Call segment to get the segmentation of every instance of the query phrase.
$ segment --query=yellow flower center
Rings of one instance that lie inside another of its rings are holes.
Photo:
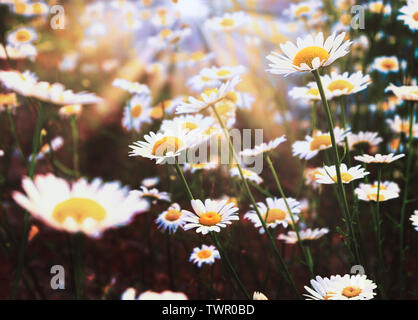
[[[202,259],[206,259],[210,257],[211,257],[212,254],[210,250],[202,250],[197,253],[198,258]]]
[[[205,54],[201,51],[197,51],[195,52],[194,52],[189,56],[190,60],[197,61],[202,60],[205,56]]]
[[[52,215],[53,219],[62,224],[66,219],[70,217],[74,219],[78,224],[82,224],[86,218],[91,218],[97,221],[101,221],[105,219],[106,215],[106,211],[100,204],[93,200],[86,198],[72,198],[59,203],[54,209]]]
[[[370,193],[372,194],[367,194],[367,197],[369,200],[376,201],[379,199],[379,202],[385,200],[385,197],[380,193],[379,192],[379,197],[377,197],[377,193]]]
[[[310,149],[313,150],[320,150],[323,148],[328,148],[332,144],[330,136],[326,134],[322,135],[318,135],[314,137],[310,144]]]
[[[73,105],[68,105],[64,106],[60,109],[60,113],[61,112],[67,115],[73,115],[78,114],[81,110],[81,105],[77,104]]]
[[[408,122],[403,122],[405,123],[401,123],[400,127],[400,131],[406,134],[409,134],[409,131],[410,127]]]
[[[17,101],[15,93],[10,93],[8,94],[0,94],[0,105],[12,105],[16,104]]]
[[[233,113],[234,113],[236,106],[235,104],[227,100],[224,100],[216,104],[216,109],[219,114],[221,117],[225,117],[230,115]]]
[[[362,290],[360,287],[356,286],[348,286],[343,289],[342,294],[343,295],[348,298],[356,297],[357,296],[361,294]]]
[[[136,104],[138,105],[133,106],[130,111],[132,118],[138,118],[142,113],[143,108],[142,107],[140,104]]]
[[[20,42],[25,42],[29,41],[31,37],[30,38],[30,33],[28,31],[24,30],[21,30],[17,31],[16,35],[16,39]]]
[[[412,16],[414,20],[414,21],[418,21],[418,11],[416,11]]]
[[[219,70],[218,70],[216,74],[218,75],[216,76],[222,77],[229,76],[231,73],[231,71],[223,69]]]
[[[236,92],[232,91],[231,91],[226,94],[225,98],[234,103],[236,103],[238,101],[238,97]]]
[[[284,220],[286,217],[286,212],[280,209],[274,208],[273,209],[269,209],[263,217],[263,218],[266,222],[267,223],[273,223],[279,220],[280,221]]]
[[[166,214],[165,215],[165,219],[172,222],[179,220],[179,219],[182,214],[179,210],[177,210],[171,209],[173,210],[168,210]]]
[[[373,3],[370,8],[372,12],[377,13],[381,13],[384,7],[382,3],[376,2],[377,3]]]
[[[14,5],[15,12],[18,14],[24,14],[26,12],[27,8],[27,4],[22,2],[16,2]]]
[[[161,119],[163,115],[163,111],[162,108],[157,106],[157,107],[152,108],[151,113],[150,111],[150,116],[154,119]]]
[[[300,67],[304,62],[307,65],[311,68],[313,68],[312,64],[312,60],[318,57],[319,58],[321,63],[329,58],[329,54],[328,51],[321,47],[315,46],[309,46],[311,47],[306,47],[300,50],[295,56],[293,60],[293,64]]]
[[[398,150],[398,149],[400,145],[400,140],[401,139],[396,138],[392,139],[389,143],[389,147],[393,150]]]
[[[331,91],[339,90],[343,90],[347,89],[346,93],[347,93],[351,92],[354,88],[354,87],[349,81],[343,80],[334,80],[336,81],[332,81],[328,86],[328,89]]]
[[[186,122],[184,123],[183,123],[181,127],[182,127],[183,130],[187,130],[186,129],[190,130],[190,131],[195,129],[198,128],[197,124],[190,122]]]
[[[162,30],[161,30],[160,34],[163,39],[165,39],[170,36],[171,36],[172,32],[173,34],[172,30],[168,29],[164,29]]]
[[[234,19],[230,18],[225,18],[220,21],[220,25],[223,27],[230,27],[234,26],[235,22]]]
[[[306,5],[303,5],[301,6],[296,10],[295,15],[298,16],[302,15],[302,14],[310,12],[310,7]]]
[[[173,153],[180,149],[184,144],[181,140],[174,136],[166,136],[168,137],[164,137],[156,142],[155,143],[152,150],[152,154],[158,156],[163,156],[167,154],[169,152],[173,152]]]
[[[201,81],[206,82],[212,80],[211,78],[205,76],[201,76]]]
[[[329,300],[332,296],[333,295],[336,293],[332,292],[327,292],[323,298],[325,300]]]
[[[384,185],[380,184],[380,188],[378,189],[383,190],[387,190],[387,189]],[[378,184],[374,184],[370,187],[375,188],[377,189],[378,188]]]
[[[344,182],[349,182],[353,180],[353,176],[350,174],[346,172],[345,173],[341,173],[341,180]],[[331,179],[336,182],[337,182],[337,175],[336,175]]]
[[[396,61],[392,59],[385,59],[381,62],[381,66],[383,69],[390,70],[396,69],[397,65]]]
[[[195,169],[203,169],[207,166],[206,165],[205,163],[202,163],[198,164],[192,164],[191,167]]]
[[[319,90],[316,88],[312,88],[310,89],[305,93],[308,95],[320,96],[319,95]]]
[[[210,211],[202,214],[199,219],[199,223],[205,226],[212,226],[217,224],[222,221],[222,217],[219,213],[215,212],[210,212]]]
[[[35,3],[32,5],[32,9],[35,14],[41,14],[45,12],[45,6],[44,6],[40,3]]]

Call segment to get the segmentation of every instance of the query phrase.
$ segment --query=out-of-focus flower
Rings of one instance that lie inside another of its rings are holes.
[[[308,228],[308,229],[301,230],[300,229],[299,234],[301,241],[312,240],[316,240],[320,238],[329,232],[329,229],[325,228],[318,229],[320,228],[312,229]],[[296,232],[294,231],[290,231],[286,234],[280,234],[278,237],[279,240],[283,240],[288,244],[294,244],[298,242],[298,238]]]
[[[131,98],[124,110],[122,121],[123,127],[129,130],[134,130],[140,133],[141,125],[144,123],[150,123],[151,121],[150,113],[151,109],[151,97],[148,95],[138,95],[138,94]]]
[[[307,71],[313,71],[323,66],[327,66],[331,64],[337,59],[346,55],[349,51],[348,49],[351,43],[352,42],[348,40],[343,43],[345,37],[345,33],[341,33],[337,37],[335,33],[330,36],[324,41],[324,34],[321,32],[314,37],[310,34],[304,38],[297,38],[297,45],[296,45],[289,41],[284,44],[280,44],[281,49],[285,55],[280,54],[276,52],[272,52],[267,58],[270,62],[268,71],[274,74],[282,75],[286,76],[293,73]]]
[[[418,231],[418,210],[415,210],[413,215],[411,215],[410,219],[412,222],[412,224],[416,231]]]
[[[245,13],[240,11],[240,12],[225,13],[222,17],[214,17],[206,21],[205,26],[209,29],[213,31],[232,31],[249,24],[252,19]]]
[[[17,101],[16,94],[14,93],[0,93],[0,112],[4,106],[10,107],[14,107],[17,105]]]
[[[234,221],[239,220],[238,209],[233,203],[229,203],[225,200],[219,200],[221,201],[206,199],[204,203],[200,200],[191,200],[192,207],[195,213],[186,210],[182,210],[184,215],[183,220],[187,223],[183,226],[184,230],[189,230],[195,228],[197,233],[201,233],[204,235],[212,231],[215,232],[220,232],[221,228],[224,228]]]
[[[395,119],[388,119],[386,120],[390,127],[393,132],[400,134],[402,133],[409,137],[409,131],[410,129],[409,120],[405,120],[401,119],[399,115],[395,115]],[[414,138],[418,138],[418,124],[414,120],[412,130],[412,134]]]
[[[385,155],[377,154],[373,156],[371,156],[367,154],[359,155],[354,157],[355,160],[365,163],[373,163],[380,164],[385,163],[387,164],[397,160],[404,157],[406,155],[404,154],[399,154],[395,156],[393,153],[389,153],[391,154]]]
[[[342,183],[349,183],[354,180],[363,178],[370,173],[363,168],[359,165],[354,167],[348,168],[343,162],[340,166],[341,177]],[[337,178],[336,169],[335,165],[331,166],[324,166],[323,168],[319,168],[317,174],[316,172],[315,177],[318,183],[327,184],[333,184],[337,183]]]
[[[258,202],[257,205],[258,210],[260,213],[262,218],[265,222],[268,228],[274,228],[281,225],[285,228],[292,223],[292,218],[291,218],[284,200],[283,198],[265,198],[267,205],[263,202]],[[253,206],[251,206],[253,209],[247,212],[243,217],[249,220],[254,224],[255,228],[259,228],[259,232],[262,234],[264,233],[264,229],[260,220]],[[298,214],[301,212],[300,203],[296,200],[287,196],[286,200],[289,206],[295,222],[299,220]]]
[[[294,87],[290,90],[288,94],[293,98],[295,99],[312,100],[321,100],[321,97],[316,83],[314,82],[310,82],[304,87]],[[326,96],[326,97],[329,101],[333,96],[332,92],[326,87],[324,87],[324,92]]]
[[[156,36],[150,37],[147,40],[148,44],[153,47],[159,50],[166,48],[166,47],[178,45],[178,44],[191,35],[191,28],[184,28],[182,29],[174,30],[168,29],[164,29],[159,32]]]
[[[215,263],[215,259],[219,259],[221,258],[219,252],[216,248],[216,247],[212,245],[208,246],[204,244],[203,243],[202,247],[195,247],[189,259],[189,261],[193,262],[195,264],[200,268],[204,262],[205,263],[211,265]]]
[[[33,181],[26,176],[21,183],[26,195],[19,192],[14,192],[13,197],[16,202],[34,216],[54,228],[72,233],[82,232],[92,237],[98,237],[107,229],[128,224],[135,214],[148,210],[148,203],[133,193],[126,187],[122,187],[119,182],[104,183],[101,179],[97,178],[90,182],[83,178],[71,184],[66,181],[51,174],[37,175]]]
[[[18,46],[26,44],[30,44],[38,39],[37,33],[36,33],[35,29],[26,27],[22,27],[13,31],[7,35],[7,43],[14,46],[18,47]]]
[[[151,188],[155,186],[160,182],[160,178],[158,177],[148,177],[150,178],[145,178],[141,181],[141,185],[145,186],[147,188]]]
[[[183,167],[184,171],[189,171],[192,173],[202,170],[212,170],[217,168],[218,167],[218,163],[216,162],[207,162],[203,163],[185,163]]]
[[[395,94],[398,99],[401,99],[405,101],[418,101],[418,86],[402,86],[398,87],[392,84],[391,84],[384,90],[387,91],[391,91]]]
[[[201,130],[203,134],[207,134],[210,128],[215,124],[215,120],[210,117],[205,117],[201,114],[189,115],[189,114],[173,118],[172,120],[163,120],[160,129],[163,132],[173,130],[178,130],[188,132],[197,129]]]
[[[168,230],[169,233],[175,233],[178,228],[183,226],[185,222],[182,219],[183,214],[180,207],[177,203],[173,203],[168,209],[160,214],[156,220],[156,222],[161,230],[164,231]]]
[[[227,66],[217,67],[213,66],[210,68],[205,68],[200,71],[200,74],[209,78],[213,79],[222,80],[220,81],[230,80],[235,77],[239,76],[243,73],[244,73],[246,69],[243,65],[239,65],[237,66]]]
[[[289,15],[292,20],[295,19],[305,17],[303,18],[308,18],[310,17],[315,13],[322,7],[322,2],[317,0],[309,0],[311,1],[307,1],[296,3],[291,3],[289,8],[285,10],[284,9],[284,14]]]
[[[386,4],[382,1],[378,0],[380,1],[372,1],[368,3],[368,7],[369,11],[376,14],[380,14],[389,15],[391,12],[391,8],[390,4]]]
[[[28,58],[33,60],[36,57],[37,53],[36,47],[29,43],[28,43],[17,46],[11,45],[6,45],[6,49],[1,43],[0,46],[0,59],[4,59],[5,60],[9,59],[13,60],[24,59]]]
[[[283,136],[276,138],[271,141],[267,143],[263,143],[259,145],[257,145],[252,149],[245,149],[239,153],[241,154],[239,155],[246,157],[254,157],[263,153],[272,151],[276,148],[282,143],[286,141],[286,138],[283,134]]]
[[[137,82],[132,82],[128,80],[120,78],[118,78],[113,81],[112,85],[116,87],[118,87],[129,92],[129,93],[136,94],[142,94],[149,95],[152,93],[151,92],[148,86],[144,84],[141,84]]]
[[[347,138],[350,151],[351,150],[355,149],[356,147],[363,148],[363,146],[367,145],[367,149],[372,150],[377,149],[378,144],[379,144],[384,140],[380,137],[379,137],[377,132],[373,132],[365,131],[367,132],[359,131],[361,132],[355,134],[351,133]]]
[[[308,160],[314,157],[322,150],[329,149],[332,145],[331,138],[329,133],[323,133],[319,130],[314,133],[312,137],[308,135],[306,136],[304,141],[296,141],[292,146],[293,156],[299,156],[299,158]],[[349,130],[344,130],[338,127],[335,127],[334,130],[335,139],[337,144],[343,141],[345,137],[349,134]]]
[[[373,64],[372,62],[371,68],[380,72],[383,73],[398,72],[399,70],[399,62],[396,56],[382,56],[374,59]]]
[[[242,172],[244,176],[244,178],[257,184],[261,184],[263,181],[263,179],[255,172],[251,170],[246,168],[242,168]],[[241,177],[238,167],[234,167],[229,170],[231,177]]]
[[[169,193],[165,192],[162,192],[155,188],[149,189],[147,187],[143,186],[141,186],[139,191],[137,190],[131,191],[133,192],[137,192],[139,197],[144,198],[148,198],[157,200],[170,202],[171,200]]]
[[[73,105],[68,105],[62,106],[59,110],[59,114],[64,118],[66,118],[72,116],[79,116],[81,113],[83,108],[81,104],[71,104]]]
[[[397,19],[404,22],[405,25],[408,25],[411,30],[414,31],[418,30],[418,1],[416,0],[407,0],[407,4],[399,9],[400,14],[398,15]]]
[[[132,288],[128,288],[123,292],[121,296],[121,300],[188,300],[187,296],[184,293],[180,292],[174,292],[167,290],[164,291],[160,293],[155,292],[151,291],[146,291],[142,293],[136,298],[136,289]]]
[[[255,291],[253,294],[253,300],[268,300],[268,298],[261,292]]]
[[[8,89],[16,92],[24,96],[28,96],[32,93],[33,87],[37,83],[37,78],[34,74],[28,71],[21,73],[18,71],[11,71],[0,71],[0,82]]]
[[[3,157],[5,154],[3,150],[1,148],[0,150],[0,157]]]
[[[377,184],[366,184],[360,183],[359,187],[354,190],[356,195],[357,195],[358,199],[365,201],[377,201],[381,202],[400,197],[399,196],[399,191],[392,186],[390,186],[386,187],[383,182],[378,190]],[[377,193],[380,193],[378,198]]]
[[[57,151],[58,150],[62,147],[64,143],[64,139],[60,136],[58,136],[51,140],[50,145],[49,143],[45,144],[41,147],[39,152],[37,156],[36,155],[36,160],[38,160],[42,159],[48,154],[53,151]],[[29,161],[32,159],[32,155],[29,156]]]
[[[327,88],[332,94],[334,96],[338,97],[338,96],[354,94],[367,88],[371,81],[369,75],[363,75],[361,71],[359,71],[350,75],[346,72],[342,74],[339,74],[335,72],[331,72],[331,75],[324,75],[321,79],[323,86]]]

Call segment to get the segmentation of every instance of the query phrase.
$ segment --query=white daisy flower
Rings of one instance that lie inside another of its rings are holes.
[[[312,240],[316,240],[320,238],[329,232],[329,228],[323,228],[319,229],[319,228],[314,229],[306,228],[308,229],[301,230],[300,229],[299,234],[301,241]],[[283,240],[288,244],[294,244],[298,242],[298,238],[296,232],[294,231],[290,231],[286,234],[280,234],[278,237],[279,240]]]
[[[263,181],[263,179],[255,172],[249,169],[243,168],[242,167],[242,171],[245,179],[255,182],[257,184],[261,184]],[[241,178],[241,176],[238,167],[235,166],[229,170],[231,177],[236,177]]]
[[[376,294],[374,291],[377,287],[375,283],[368,279],[366,275],[349,275],[347,274],[342,277],[338,275],[332,281],[330,290],[334,293],[330,295],[330,300],[368,300],[373,299]]]
[[[402,133],[406,135],[406,137],[409,137],[409,129],[410,131],[409,119],[401,119],[400,115],[395,115],[395,119],[388,119],[386,120],[389,125],[390,126],[392,131],[398,134]],[[412,130],[412,134],[414,138],[418,138],[418,124],[414,120]]]
[[[123,127],[129,130],[134,130],[140,133],[141,125],[144,123],[150,123],[151,121],[150,113],[151,109],[151,97],[148,95],[138,95],[138,94],[131,98],[124,110],[122,121]]]
[[[313,37],[309,35],[304,38],[297,38],[297,45],[296,45],[289,41],[285,44],[280,44],[280,46],[285,55],[280,54],[276,52],[272,52],[267,58],[270,62],[268,71],[274,74],[282,74],[286,76],[295,72],[312,71],[324,66],[328,66],[329,65],[339,58],[347,54],[351,41],[344,41],[345,33],[341,33],[337,37],[335,33],[330,36],[324,41],[324,36],[322,32]]]
[[[274,228],[281,224],[285,228],[292,223],[292,219],[290,216],[284,200],[283,198],[266,198],[267,205],[262,202],[257,202],[257,207],[263,219],[266,223],[268,228]],[[262,235],[264,232],[261,222],[255,210],[254,209],[247,212],[243,217],[249,220],[254,224],[255,228],[259,228],[259,231]],[[288,197],[286,200],[288,204],[293,215],[295,222],[297,222],[299,218],[298,215],[301,211],[300,203],[296,200],[292,198]],[[254,207],[251,205],[252,209]]]
[[[197,51],[192,52],[185,57],[184,61],[181,61],[178,63],[179,67],[187,66],[188,67],[194,67],[198,64],[203,64],[201,63],[207,62],[215,58],[215,53],[213,52],[208,52],[206,53],[202,51],[199,50]]]
[[[208,20],[206,20],[205,25],[207,28],[213,31],[230,31],[235,30],[246,25],[249,25],[251,18],[245,13],[240,11],[240,12],[225,13],[222,17],[214,17]]]
[[[390,91],[391,91],[395,94],[397,98],[406,101],[418,101],[418,86],[414,85],[415,86],[402,86],[398,87],[392,84],[390,84],[385,90],[385,92]]]
[[[160,214],[156,220],[157,225],[158,223],[158,228],[165,232],[167,229],[170,234],[176,232],[178,228],[183,226],[185,222],[182,219],[183,214],[179,205],[180,204],[174,203],[165,211]]]
[[[312,188],[317,189],[321,187],[321,184],[318,183],[315,177],[316,174],[320,172],[317,170],[321,168],[319,167],[316,167],[312,168],[306,168],[305,171],[305,180],[306,178],[305,184],[312,187]]]
[[[311,288],[307,286],[304,287],[305,289],[309,294],[303,294],[307,299],[308,300],[329,300],[331,296],[332,295],[336,293],[332,291],[332,284],[334,280],[335,282],[335,276],[331,276],[331,279],[330,279],[326,277],[323,278],[319,276],[314,277],[316,278],[310,281],[312,288]]]
[[[307,1],[296,3],[291,3],[289,8],[285,10],[284,9],[284,14],[289,16],[293,19],[305,17],[309,17],[316,13],[318,9],[322,7],[322,1],[312,0],[311,1]]]
[[[121,300],[188,300],[188,298],[184,293],[180,292],[174,292],[167,290],[164,291],[160,293],[154,292],[149,290],[142,293],[136,298],[137,293],[135,288],[128,288],[123,292],[121,296]]]
[[[252,149],[245,149],[240,152],[240,155],[246,157],[254,157],[263,153],[272,151],[276,148],[282,143],[286,141],[286,138],[284,134],[283,136],[276,138],[271,141],[267,143],[263,143],[259,145],[257,145]]]
[[[399,62],[396,56],[383,56],[379,57],[376,57],[371,65],[371,68],[380,72],[383,73],[398,72],[399,70]]]
[[[378,190],[377,183],[373,184],[374,185],[361,183],[358,188],[355,189],[355,193],[359,200],[368,201],[372,201],[377,202],[377,198],[380,202],[386,201],[392,199],[398,198],[399,194],[393,185],[388,188],[381,184],[381,187],[379,189],[379,199],[377,196]]]
[[[215,263],[215,259],[221,259],[220,254],[216,247],[212,245],[208,246],[204,244],[203,243],[202,247],[195,247],[189,259],[189,261],[193,262],[195,264],[200,268],[204,262],[205,263],[211,265]]]
[[[224,83],[219,87],[206,92],[207,93],[203,92],[198,99],[191,97],[187,98],[188,102],[184,102],[177,106],[176,111],[177,114],[188,113],[196,113],[206,108],[210,105],[219,102],[224,99],[228,98],[228,94],[233,91],[235,86],[241,81],[239,77],[236,77],[231,80]]]
[[[202,135],[199,129],[188,131],[177,129],[170,130],[166,129],[165,131],[156,133],[152,132],[144,136],[145,141],[137,141],[128,147],[132,149],[129,155],[132,156],[139,156],[156,160],[157,165],[167,162],[167,160],[172,159],[188,149],[193,147],[202,142]]]
[[[321,98],[319,90],[316,83],[314,82],[310,82],[304,87],[294,87],[288,92],[289,96],[293,98],[293,99],[314,100],[321,100]],[[333,99],[333,95],[331,91],[329,91],[327,87],[324,87],[324,92],[326,96],[327,100]]]
[[[370,173],[363,168],[359,165],[348,169],[346,164],[342,163],[340,166],[341,177],[342,183],[349,183],[354,180],[363,178]],[[315,176],[317,182],[323,184],[332,184],[337,183],[337,178],[336,169],[335,165],[331,166],[324,166],[324,168],[319,168]]]
[[[221,85],[221,81],[214,79],[208,77],[201,74],[199,74],[188,79],[186,83],[186,84],[192,91],[199,92],[206,88],[212,88],[217,87]]]
[[[253,300],[268,300],[268,298],[261,292],[255,291],[253,294]]]
[[[369,148],[373,149],[378,147],[377,146],[384,140],[380,137],[379,137],[377,132],[371,132],[367,131],[365,132],[361,131],[357,133],[356,134],[352,133],[349,135],[347,137],[349,148],[351,150],[355,149],[357,145],[358,146],[365,144],[367,144]]]
[[[139,194],[137,195],[142,198],[148,198],[157,200],[170,202],[171,200],[169,193],[165,192],[162,192],[155,188],[149,189],[148,188],[144,186],[140,186],[140,190],[139,191],[137,190],[131,191]]]
[[[353,94],[366,89],[371,82],[370,75],[363,75],[361,71],[359,71],[350,75],[347,71],[342,74],[338,74],[337,72],[331,72],[331,75],[325,75],[320,78],[324,87],[331,92],[334,97]]]
[[[307,160],[311,159],[317,155],[321,151],[332,147],[331,137],[329,132],[323,133],[319,130],[314,133],[313,137],[307,135],[304,141],[296,141],[292,146],[292,150],[293,156],[297,156],[301,159],[305,159]],[[334,133],[335,139],[337,144],[341,143],[348,134],[349,136],[350,130],[344,130],[338,127],[334,127]]]
[[[413,215],[411,215],[410,219],[412,222],[412,224],[416,231],[418,231],[418,210],[415,210]]]
[[[160,178],[158,177],[148,177],[150,178],[145,178],[141,181],[141,185],[145,186],[147,188],[151,188],[159,184],[160,180]]]
[[[196,232],[204,235],[212,231],[216,232],[220,232],[221,228],[224,228],[234,221],[239,220],[238,209],[233,203],[227,203],[227,200],[221,200],[221,201],[206,199],[204,204],[201,200],[191,200],[192,207],[195,213],[186,210],[182,210],[184,215],[183,219],[187,223],[183,226],[184,230],[189,230],[197,227]]]
[[[0,59],[4,59],[5,60],[8,58],[12,60],[25,59],[27,58],[33,60],[37,55],[37,51],[36,47],[29,43],[25,44],[23,44],[16,47],[17,46],[11,45],[6,45],[6,49],[1,43],[0,46]]]
[[[17,47],[21,45],[28,44],[32,43],[32,42],[37,40],[38,38],[36,31],[32,28],[23,27],[17,29],[13,31],[7,35],[7,44]]]
[[[397,19],[404,22],[405,25],[408,25],[411,30],[414,31],[418,30],[418,1],[416,0],[407,0],[407,4],[399,9],[400,15],[398,15]]]
[[[33,73],[28,70],[22,73],[18,71],[10,70],[12,71],[0,71],[0,81],[6,88],[24,96],[29,96],[32,94],[34,85],[37,83],[37,77]]]
[[[210,117],[205,117],[201,114],[196,114],[192,115],[186,114],[188,115],[184,115],[176,117],[171,120],[163,120],[160,129],[163,132],[172,130],[191,131],[197,129],[201,130],[202,134],[206,134],[208,130],[215,124],[215,120]]]
[[[200,74],[207,77],[211,79],[222,80],[220,81],[230,80],[235,77],[239,76],[245,72],[246,68],[242,65],[239,65],[235,66],[225,66],[219,67],[213,66],[210,68],[205,68],[200,71]]]
[[[12,196],[16,202],[34,216],[54,228],[72,233],[82,232],[92,237],[99,237],[106,229],[128,224],[136,213],[141,213],[149,209],[148,202],[134,194],[126,187],[122,187],[119,182],[104,183],[101,179],[97,178],[90,182],[83,178],[76,181],[72,184],[51,174],[37,175],[33,181],[26,176],[21,183],[26,195],[15,191]]]
[[[191,28],[185,28],[183,29],[174,30],[168,29],[164,29],[160,31],[158,35],[148,38],[147,41],[150,46],[154,47],[159,50],[163,49],[169,46],[173,46],[177,45],[185,39],[191,35]]]
[[[380,184],[380,190],[387,190],[394,193],[400,193],[400,189],[398,184],[394,182],[390,181],[381,181]],[[370,185],[371,188],[375,188],[377,193],[378,181],[374,181],[374,183]]]
[[[393,153],[389,153],[391,154],[385,155],[377,154],[373,156],[366,154],[355,156],[354,159],[361,162],[366,163],[375,163],[379,164],[384,163],[390,163],[404,157],[406,155],[404,154],[399,154],[395,156]]]
[[[120,78],[118,78],[113,81],[112,86],[117,87],[129,92],[129,93],[134,94],[140,94],[149,95],[152,93],[151,92],[148,86],[144,84],[141,84],[137,82],[132,82],[128,80]]]
[[[255,100],[255,99],[251,94],[244,92],[235,92],[237,96],[236,102],[234,98],[234,100],[237,107],[241,109],[250,109],[252,106]]]

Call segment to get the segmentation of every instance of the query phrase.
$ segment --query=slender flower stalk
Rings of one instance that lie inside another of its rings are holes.
[[[384,287],[385,279],[385,267],[383,254],[382,247],[383,242],[381,238],[381,228],[380,205],[380,193],[381,177],[382,173],[381,164],[378,167],[378,179],[377,187],[376,210],[376,214],[375,229],[376,237],[378,252],[378,273],[380,276],[380,292],[382,293],[382,297],[385,298],[385,291]]]
[[[6,110],[8,118],[10,130],[14,139],[19,153],[23,161],[27,164],[27,160],[26,159],[22,148],[17,134],[16,127],[14,122],[12,113],[9,107],[7,106],[6,105]]]
[[[80,177],[79,158],[78,147],[79,135],[77,123],[77,117],[73,114],[70,118],[71,127],[73,142],[73,167],[76,178]]]
[[[311,115],[311,135],[313,136],[316,129],[317,115],[317,111],[316,100],[312,100]]]
[[[301,296],[299,292],[296,287],[295,283],[291,274],[285,262],[276,245],[275,241],[273,237],[268,229],[267,225],[258,209],[255,199],[248,185],[248,183],[245,177],[238,157],[233,146],[232,141],[227,128],[224,122],[220,116],[215,106],[211,104],[211,107],[219,122],[223,130],[225,138],[227,139],[229,144],[229,148],[232,153],[234,161],[236,164],[239,171],[240,176],[247,194],[250,200],[266,234],[268,238],[273,250],[277,257],[285,273],[284,277],[289,283],[295,294],[296,294],[299,299]]]
[[[268,153],[266,153],[265,156],[266,159],[277,186],[279,192],[284,201],[290,217],[292,221],[291,228],[296,232],[298,243],[306,261],[310,274],[312,279],[314,275],[313,270],[313,263],[311,254],[309,248],[305,248],[300,237],[299,230],[285,195],[274,167],[270,157]]]
[[[400,253],[399,270],[399,294],[401,299],[403,297],[404,283],[404,277],[403,266],[405,258],[404,237],[404,228],[405,212],[406,206],[408,202],[408,188],[411,172],[411,167],[414,150],[412,144],[414,138],[413,135],[413,129],[414,107],[414,103],[412,100],[409,105],[409,130],[408,151],[406,169],[405,182],[404,191],[401,209],[400,219],[399,226],[400,230],[399,237],[399,242],[400,246],[399,249]]]
[[[24,216],[23,228],[22,237],[19,249],[17,266],[12,289],[11,298],[13,300],[15,299],[17,294],[20,280],[22,276],[27,241],[28,237],[29,229],[29,222],[30,216],[29,212],[25,211]],[[40,137],[43,123],[44,119],[44,107],[43,103],[40,103],[35,131],[33,139],[32,148],[32,155],[30,163],[28,165],[28,176],[33,179],[36,166],[36,158],[40,144]]]
[[[330,108],[327,100],[325,94],[318,69],[312,71],[316,81],[321,98],[324,111],[326,115],[327,120],[331,138],[332,148],[334,152],[334,162],[336,169],[337,182],[340,194],[343,200],[343,210],[345,217],[346,226],[348,230],[351,234],[352,239],[354,248],[354,253],[357,264],[361,264],[360,256],[359,254],[358,245],[353,227],[350,211],[349,209],[345,191],[342,181],[340,167],[340,159],[334,133],[334,126],[333,122]]]
[[[210,234],[214,243],[218,250],[221,256],[221,260],[225,263],[227,268],[231,273],[238,285],[238,286],[247,299],[251,300],[251,297],[248,292],[243,285],[235,269],[231,263],[226,253],[220,243],[215,233],[211,230]],[[182,181],[187,192],[188,196],[190,200],[194,200],[194,197],[187,182],[185,178],[182,170],[178,162],[177,158],[175,158],[175,162],[176,170]]]

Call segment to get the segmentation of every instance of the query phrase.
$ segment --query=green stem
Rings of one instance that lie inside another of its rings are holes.
[[[314,135],[314,131],[316,130],[317,114],[317,111],[316,102],[314,99],[312,103],[311,114],[311,135]]]
[[[356,259],[355,264],[361,264],[356,236],[353,228],[351,216],[347,201],[345,190],[342,181],[340,167],[340,160],[338,152],[338,147],[336,143],[334,132],[334,126],[333,122],[330,108],[328,104],[322,84],[320,76],[318,69],[312,71],[315,78],[321,98],[324,111],[326,115],[329,130],[331,139],[334,156],[338,187],[343,200],[343,210],[346,222],[347,228],[351,234],[352,239],[353,243],[355,256]]]
[[[376,210],[376,237],[378,252],[378,272],[380,280],[380,291],[382,295],[382,298],[385,298],[385,267],[383,253],[382,249],[381,228],[380,205],[380,192],[381,178],[382,170],[379,164],[378,171],[378,182],[377,187]]]
[[[224,122],[220,116],[215,106],[212,104],[211,106],[223,130],[225,138],[229,143],[229,149],[232,150],[233,159],[236,164],[239,171],[240,176],[247,194],[254,209],[257,215],[268,238],[271,246],[281,265],[285,273],[283,276],[289,283],[294,292],[298,298],[302,298],[300,294],[296,287],[295,283],[291,274],[287,266],[276,245],[275,240],[271,234],[259,210],[256,202],[245,177],[238,157],[233,146],[231,138],[227,129]]]
[[[25,211],[24,216],[22,237],[19,249],[18,256],[18,261],[12,289],[11,298],[12,300],[16,299],[16,298],[24,264],[24,260],[29,229],[29,224],[30,216],[29,212]],[[35,131],[33,139],[32,148],[32,155],[31,160],[28,166],[28,176],[33,179],[36,166],[36,158],[38,151],[40,143],[40,136],[44,119],[44,107],[42,103],[40,103]]]
[[[291,227],[296,233],[298,241],[298,243],[306,261],[310,274],[310,275],[312,279],[314,275],[313,272],[313,262],[310,254],[306,249],[302,242],[301,237],[300,239],[299,229],[297,225],[290,207],[281,185],[275,169],[271,160],[270,156],[266,153],[265,156],[266,159],[271,172],[273,176],[279,192],[284,201],[290,217],[292,221]]]
[[[414,138],[413,135],[413,129],[414,107],[414,103],[412,100],[409,105],[409,131],[408,150],[406,170],[405,182],[403,198],[399,225],[400,230],[399,237],[399,242],[400,246],[399,248],[400,252],[399,275],[400,290],[399,291],[400,296],[401,300],[403,296],[404,284],[404,279],[403,266],[405,258],[404,239],[404,229],[405,211],[407,203],[408,195],[408,188],[411,172],[411,167],[414,150],[412,144]]]
[[[179,165],[177,158],[175,158],[175,164],[176,170],[184,185],[187,192],[188,196],[190,200],[194,200],[194,197],[184,176],[183,172],[180,166]]]
[[[71,127],[73,142],[73,166],[76,179],[80,176],[79,163],[79,156],[78,149],[79,135],[77,123],[77,119],[76,115],[72,115],[70,118]]]
[[[7,112],[10,129],[16,144],[16,146],[21,157],[25,164],[27,164],[27,160],[26,159],[22,148],[18,137],[17,132],[13,118],[12,112],[8,106],[6,106],[6,112]]]

